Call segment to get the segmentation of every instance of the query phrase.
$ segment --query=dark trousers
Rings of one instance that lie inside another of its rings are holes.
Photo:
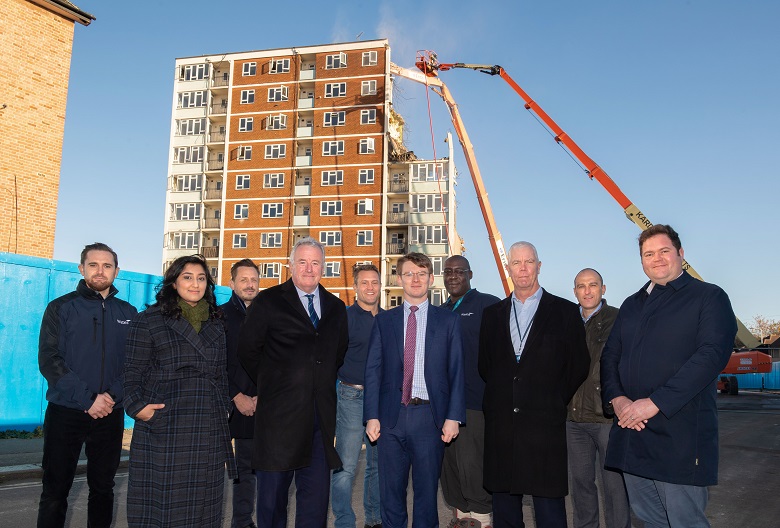
[[[384,528],[407,528],[408,520],[406,495],[411,467],[413,488],[413,527],[427,527],[438,526],[438,510],[437,497],[438,485],[445,443],[441,440],[442,430],[435,425],[430,404],[411,406],[401,406],[397,422],[393,428],[382,427],[380,436],[377,442],[378,450],[382,524]]]
[[[87,480],[89,489],[88,504],[88,527],[93,528],[109,528],[112,522],[114,495],[114,478],[119,464],[122,446],[124,415],[123,408],[116,408],[105,418],[94,419],[82,410],[72,409],[51,403],[47,407],[44,423],[43,476],[37,523],[38,528],[60,528],[64,526],[68,503],[68,497],[73,481],[82,447],[86,444],[87,468]]]
[[[326,460],[322,435],[315,411],[315,426],[313,437],[311,464],[306,467],[289,471],[268,471],[256,470],[257,488],[257,526],[264,528],[287,528],[287,509],[289,488],[294,477],[296,485],[296,509],[295,528],[325,528],[327,519],[330,481],[330,469]]]
[[[253,524],[253,514],[255,507],[255,499],[257,494],[255,473],[251,466],[251,462],[253,446],[253,439],[236,438],[234,441],[235,445],[235,457],[238,473],[238,478],[233,480],[232,513],[231,528],[244,528]]]
[[[524,528],[522,505],[523,495],[518,495],[507,493],[497,493],[493,492],[493,528]],[[537,528],[567,528],[567,520],[565,508],[565,497],[551,498],[534,496],[532,497]]]
[[[458,437],[445,447],[441,476],[441,483],[442,493],[447,504],[464,512],[471,512],[481,514],[489,514],[492,510],[492,502],[491,495],[483,488],[484,432],[484,415],[482,411],[467,409],[467,419],[465,424],[460,426]]]

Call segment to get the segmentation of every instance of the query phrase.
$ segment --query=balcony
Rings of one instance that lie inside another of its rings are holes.
[[[313,156],[310,155],[306,156],[296,156],[296,158],[295,163],[296,167],[308,167],[312,165],[312,157]]]
[[[301,70],[299,80],[303,81],[306,80],[314,80],[316,76],[316,71],[313,69],[310,69],[306,70]]]
[[[215,105],[211,105],[209,108],[209,111],[211,115],[223,115],[227,113],[227,104],[219,104]]]
[[[384,286],[387,287],[398,287],[397,280],[399,275],[395,274],[389,274],[386,276],[386,280]]]
[[[404,255],[407,251],[407,247],[406,243],[402,242],[398,242],[394,243],[386,243],[386,253],[393,255]]]
[[[230,81],[228,73],[221,75],[215,76],[212,80],[211,86],[215,88],[220,87],[227,87]]]
[[[213,131],[209,133],[208,137],[208,141],[211,142],[224,142],[226,138],[226,133],[223,129],[222,131]]]
[[[313,127],[309,126],[307,127],[298,127],[297,132],[297,136],[300,137],[312,137],[313,133]]]
[[[298,109],[309,109],[314,108],[314,99],[312,98],[306,98],[302,99],[298,99]]]
[[[219,246],[212,246],[210,247],[202,247],[200,253],[206,258],[218,258],[219,250]]]
[[[204,193],[204,200],[222,200],[222,189],[210,188],[212,189],[207,189]]]
[[[389,192],[402,193],[409,192],[409,184],[408,180],[401,180],[397,181],[391,181],[389,185]]]
[[[309,226],[310,224],[310,215],[295,215],[293,219],[293,225],[296,226]]]
[[[392,224],[408,224],[408,212],[404,211],[405,212],[392,212],[388,213],[387,219],[387,223]]]
[[[297,196],[310,196],[311,194],[311,185],[295,185],[294,190],[294,195]]]
[[[207,164],[207,170],[210,171],[219,171],[224,169],[224,160],[209,160]]]
[[[204,218],[206,219],[202,219],[203,230],[204,229],[216,229],[218,230],[220,226],[220,219],[218,218]]]

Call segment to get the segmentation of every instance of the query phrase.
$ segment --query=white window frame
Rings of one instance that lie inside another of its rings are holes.
[[[284,204],[281,202],[272,202],[268,203],[262,203],[262,218],[283,218],[284,212]]]
[[[357,230],[357,246],[373,246],[373,230]]]
[[[248,214],[249,204],[234,204],[234,219],[248,219]]]
[[[344,140],[337,140],[333,141],[323,141],[322,156],[336,156],[344,154]]]
[[[374,210],[374,200],[370,198],[365,198],[367,199],[362,199],[357,202],[357,215],[369,215],[373,214]]]
[[[243,249],[247,248],[247,233],[234,233],[233,236],[233,246],[232,244],[233,249]]]
[[[204,146],[183,146],[183,147],[174,147],[174,163],[201,163],[203,160]]]
[[[260,278],[279,278],[281,271],[281,263],[259,263]]]
[[[378,51],[367,51],[362,53],[362,67],[371,66],[376,66],[378,63]]]
[[[206,91],[188,91],[178,93],[178,101],[177,108],[189,108],[206,107],[208,98]]]
[[[172,234],[171,241],[171,249],[197,249],[199,245],[200,232],[177,232]]]
[[[369,185],[374,184],[375,180],[375,172],[373,168],[369,169],[365,168],[359,170],[359,174],[358,183],[360,185]]]
[[[320,243],[324,245],[329,247],[342,246],[342,235],[341,231],[320,231]]]
[[[290,58],[283,58],[281,59],[271,59],[269,66],[269,73],[272,74],[289,73],[290,69]]]
[[[265,159],[282,159],[286,157],[286,144],[270,144],[265,146]]]
[[[359,147],[359,154],[375,154],[375,143],[374,138],[364,138],[360,140]]]
[[[338,261],[334,262],[333,261],[329,262],[326,261],[323,270],[323,278],[335,278],[341,276],[341,262]]]
[[[202,189],[202,175],[198,174],[189,174],[187,175],[175,175],[172,179],[172,192],[185,192],[198,191]]]
[[[377,80],[367,80],[361,82],[361,96],[373,95],[377,95]]]
[[[268,88],[268,102],[277,102],[288,101],[288,86],[284,85],[283,86]]]
[[[236,187],[235,185],[236,190],[246,190],[250,189],[251,175],[247,174],[237,174],[236,177]]]
[[[278,114],[266,117],[266,130],[283,130],[287,128],[287,114]]]
[[[437,276],[443,276],[443,267],[444,257],[430,257],[432,265],[432,275]]]
[[[180,67],[179,78],[180,81],[202,80],[208,77],[209,68],[207,63],[202,63],[198,64],[194,64],[184,65]]]
[[[322,171],[321,176],[321,186],[330,186],[343,185],[344,181],[344,170],[330,170],[328,171]]]
[[[360,125],[376,124],[376,109],[365,109],[361,111]]]
[[[201,135],[205,133],[206,127],[206,122],[205,118],[196,118],[194,119],[185,119],[177,120],[176,134],[180,136],[197,135]]]
[[[328,127],[340,126],[344,126],[345,124],[346,111],[336,111],[334,112],[325,112],[323,116],[323,126]]]
[[[251,132],[253,129],[253,123],[254,117],[243,117],[239,119],[239,123],[238,132]]]
[[[285,173],[264,173],[263,188],[284,188],[285,177]]]
[[[320,216],[342,216],[342,200],[334,200],[332,201],[322,201],[320,204]]]
[[[175,203],[171,205],[171,220],[177,221],[198,220],[201,218],[202,210],[200,203]]]
[[[255,89],[248,89],[246,90],[241,90],[240,95],[240,104],[253,104],[255,101]]]
[[[338,69],[347,67],[347,55],[343,52],[339,52],[341,53],[326,56],[326,64],[325,69]]]
[[[240,161],[246,161],[252,159],[252,146],[238,146],[237,151],[237,155],[236,159]]]
[[[442,225],[413,225],[411,228],[411,244],[444,244],[448,243],[446,226]]]
[[[346,91],[346,82],[340,82],[336,83],[325,83],[325,98],[330,98],[345,97],[347,92]]]
[[[282,247],[282,232],[266,232],[261,233],[261,237],[260,248],[278,248]]]
[[[252,76],[256,75],[257,69],[257,62],[247,62],[242,64],[242,76]]]
[[[411,197],[411,211],[419,213],[440,212],[446,212],[447,208],[445,204],[446,198],[439,194],[413,194]]]

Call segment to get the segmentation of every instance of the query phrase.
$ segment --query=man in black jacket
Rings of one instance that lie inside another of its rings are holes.
[[[83,277],[74,291],[50,302],[43,316],[39,344],[39,367],[48,384],[46,397],[48,401],[44,422],[43,483],[37,522],[38,528],[64,527],[69,495],[82,447],[85,443],[88,460],[87,477],[89,488],[88,523],[90,527],[107,528],[112,524],[114,477],[119,464],[123,437],[122,378],[125,342],[130,322],[137,312],[132,305],[115,297],[119,291],[112,285],[119,271],[116,253],[106,244],[95,243],[85,247],[81,254],[79,270]]]
[[[256,478],[251,465],[253,441],[254,416],[257,400],[257,390],[255,384],[241,365],[237,355],[240,329],[246,315],[246,310],[258,294],[259,272],[257,265],[251,259],[244,259],[235,263],[231,268],[231,277],[230,286],[233,291],[231,299],[219,307],[224,311],[227,343],[227,361],[229,394],[235,406],[229,421],[231,435],[235,440],[235,457],[239,476],[233,483],[232,515],[231,528],[255,528],[252,516],[254,509],[256,493]]]

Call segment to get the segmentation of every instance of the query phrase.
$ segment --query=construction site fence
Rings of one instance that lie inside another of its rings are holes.
[[[81,277],[77,263],[59,261],[0,252],[0,281],[2,288],[0,298],[0,430],[16,429],[29,431],[42,424],[47,404],[45,396],[48,385],[38,369],[38,344],[41,322],[45,308],[51,300],[74,290]],[[155,288],[163,281],[161,276],[121,270],[114,284],[119,291],[118,297],[129,302],[140,311],[154,302]],[[230,298],[230,288],[218,286],[216,294],[219,303],[224,303]],[[125,427],[132,428],[133,421],[125,415]]]

